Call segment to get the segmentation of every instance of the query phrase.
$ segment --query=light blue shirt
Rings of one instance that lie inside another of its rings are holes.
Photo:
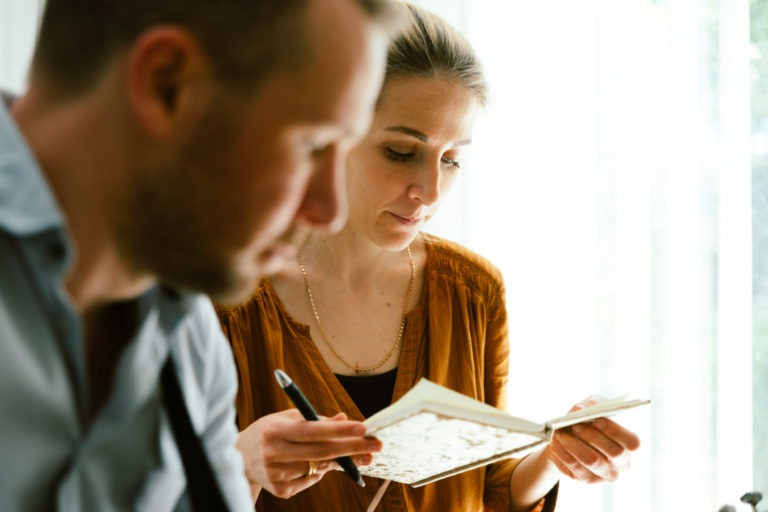
[[[89,425],[86,421],[89,406],[84,358],[83,325],[64,289],[63,280],[74,256],[65,221],[38,166],[5,108],[0,104],[0,508],[3,512],[144,510],[154,512],[188,509],[183,466],[160,396],[159,373],[168,354],[172,353],[190,415],[233,511],[253,509],[241,457],[235,447],[236,433],[234,403],[237,381],[232,355],[209,300],[199,295],[170,293],[156,287],[139,298],[140,321],[136,333],[121,355],[116,368],[114,386],[100,414]]]

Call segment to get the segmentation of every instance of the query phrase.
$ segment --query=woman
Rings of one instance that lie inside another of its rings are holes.
[[[270,491],[259,493],[258,511],[365,510],[382,482],[367,477],[364,489],[336,469],[333,456],[351,453],[358,464],[370,462],[370,453],[380,449],[376,441],[353,435],[360,424],[342,414],[323,422],[304,422],[273,380],[273,371],[279,367],[294,379],[320,413],[344,412],[358,422],[395,401],[423,377],[502,409],[510,359],[503,283],[499,271],[481,257],[458,245],[420,232],[460,170],[464,151],[471,141],[476,112],[486,101],[486,86],[478,62],[468,42],[441,19],[415,6],[402,6],[407,21],[389,49],[387,74],[370,131],[347,159],[347,184],[350,202],[350,222],[336,235],[311,235],[299,249],[295,263],[262,283],[249,303],[234,309],[218,307],[223,328],[231,340],[240,373],[240,392],[237,403],[241,435],[240,445],[251,479]],[[627,452],[638,447],[637,436],[608,419],[559,433],[548,447],[521,460],[506,460],[419,488],[390,484],[377,511],[453,511],[553,509],[560,473],[586,481],[613,480],[627,464]]]

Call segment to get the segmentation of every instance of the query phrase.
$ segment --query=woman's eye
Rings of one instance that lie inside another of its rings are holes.
[[[410,158],[415,154],[412,152],[403,152],[397,151],[391,148],[387,147],[385,150],[386,157],[392,160],[399,161],[403,161]]]
[[[442,158],[443,163],[455,168],[458,169],[461,167],[460,161],[447,158]]]

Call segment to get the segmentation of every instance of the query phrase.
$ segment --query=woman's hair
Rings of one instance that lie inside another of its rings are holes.
[[[487,103],[488,87],[482,70],[482,66],[469,41],[457,30],[440,17],[422,8],[401,1],[397,6],[402,19],[400,28],[391,41],[388,49],[386,79],[401,76],[411,76],[428,77],[443,75],[454,79],[475,93],[482,105]]]

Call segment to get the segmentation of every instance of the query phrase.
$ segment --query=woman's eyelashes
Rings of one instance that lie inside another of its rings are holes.
[[[459,161],[445,157],[442,158],[443,163],[447,164],[448,165],[457,169],[461,169],[461,165]]]
[[[385,155],[389,160],[399,162],[411,160],[415,159],[417,156],[416,151],[407,151],[395,149],[391,147],[385,147],[384,151]],[[459,160],[444,156],[440,158],[442,163],[450,167],[457,169],[461,168],[461,164]]]
[[[416,154],[412,151],[399,151],[394,149],[390,147],[385,147],[385,154],[390,160],[397,161],[404,161],[412,158]]]

